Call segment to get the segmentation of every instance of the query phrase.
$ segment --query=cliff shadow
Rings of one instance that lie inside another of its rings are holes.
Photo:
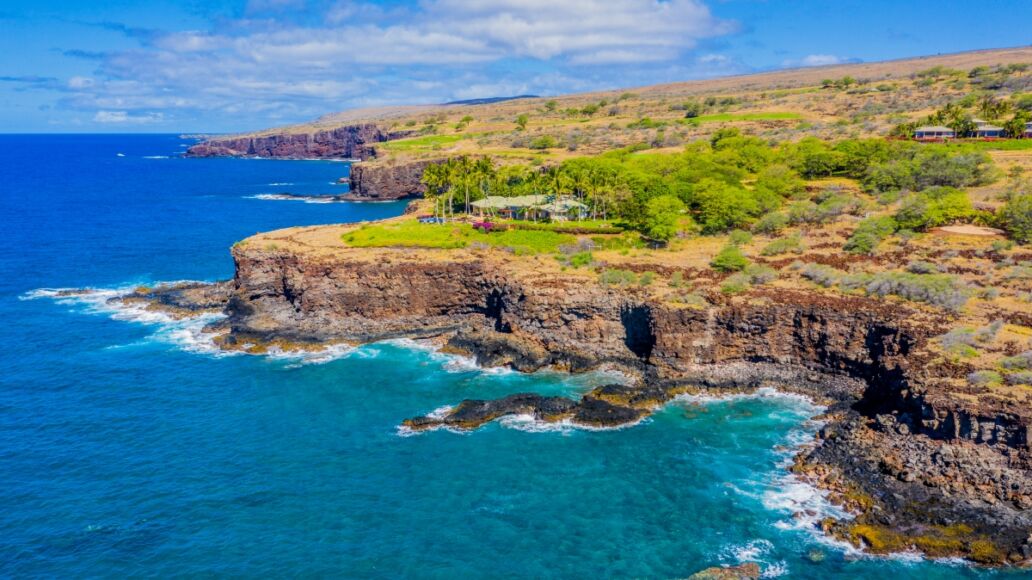
[[[621,320],[625,333],[624,343],[631,352],[641,360],[648,360],[651,356],[656,344],[656,338],[653,327],[653,320],[651,309],[646,306],[623,307],[620,314]]]

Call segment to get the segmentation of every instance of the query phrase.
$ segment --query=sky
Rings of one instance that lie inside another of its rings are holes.
[[[1032,0],[392,0],[357,2],[342,0],[0,0],[0,132],[237,132],[306,121],[328,113],[363,106],[434,103],[475,98],[527,94],[547,96],[754,72],[781,68],[879,60],[1032,44]]]

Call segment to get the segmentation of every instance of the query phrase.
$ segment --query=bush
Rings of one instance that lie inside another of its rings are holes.
[[[965,191],[949,187],[934,187],[919,193],[912,194],[904,199],[900,208],[895,215],[898,227],[920,231],[962,220],[970,219],[974,214],[974,209]]]
[[[555,137],[548,135],[542,135],[531,140],[528,146],[530,149],[541,150],[559,147],[558,142]]]
[[[747,291],[750,287],[749,278],[741,272],[728,277],[721,285],[719,290],[724,294],[735,294]]]
[[[967,377],[968,382],[973,385],[982,387],[995,386],[1002,384],[1004,378],[998,373],[993,371],[983,370],[970,373]]]
[[[781,238],[773,241],[766,246],[761,251],[761,255],[766,256],[771,256],[792,253],[801,254],[805,249],[801,240],[801,235],[797,235]]]
[[[868,218],[860,222],[848,241],[844,246],[844,250],[851,253],[868,255],[873,254],[880,242],[897,230],[897,223],[893,217],[884,216]]]
[[[730,244],[722,249],[713,259],[710,263],[711,267],[721,272],[737,272],[746,268],[750,263],[748,259],[744,256],[738,246]]]
[[[1010,373],[1004,376],[1007,383],[1011,385],[1027,385],[1032,386],[1032,371],[1019,371],[1021,372]]]
[[[1020,243],[1025,244],[1032,243],[1032,193],[1012,195],[1000,210],[998,216],[999,225],[1006,231],[1011,238]]]
[[[789,218],[784,212],[773,212],[765,215],[758,221],[752,227],[753,232],[761,234],[775,234],[783,230],[789,224]]]
[[[953,276],[938,274],[914,274],[906,272],[882,272],[875,275],[866,288],[869,294],[879,296],[895,295],[908,300],[922,302],[952,310],[959,310],[967,302],[969,290],[962,281]]]
[[[938,269],[936,265],[932,263],[924,261],[913,261],[907,264],[906,269],[909,272],[917,274],[929,274],[938,272]]]
[[[1028,370],[1032,369],[1032,351],[1027,351],[1015,356],[1003,359],[1000,363],[1001,367],[1008,370]]]
[[[640,286],[647,286],[652,284],[655,280],[656,274],[655,272],[648,271],[641,274],[639,278],[638,282]]]
[[[770,267],[762,265],[754,264],[745,268],[742,273],[746,276],[751,284],[759,285],[766,284],[778,278],[777,271]]]
[[[752,240],[752,236],[749,232],[742,230],[735,230],[730,233],[729,240],[731,244],[737,245],[741,245],[748,244]]]
[[[638,279],[635,273],[627,270],[613,269],[604,269],[599,275],[599,281],[602,286],[613,286],[624,287],[636,283]]]
[[[569,265],[575,268],[581,268],[579,267],[589,266],[595,262],[591,252],[580,252],[569,257]]]
[[[831,287],[836,285],[841,277],[844,273],[834,268],[820,264],[806,264],[801,271],[801,276],[823,287]]]

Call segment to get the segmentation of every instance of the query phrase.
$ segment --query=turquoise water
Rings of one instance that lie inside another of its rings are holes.
[[[411,436],[397,429],[400,421],[470,397],[493,397],[520,391],[574,395],[614,376],[486,371],[413,342],[374,344],[315,360],[216,355],[199,331],[202,321],[172,322],[137,312],[112,310],[100,300],[55,299],[39,289],[93,287],[115,291],[141,283],[188,279],[212,280],[232,276],[228,245],[256,231],[295,225],[373,219],[401,212],[402,204],[323,204],[255,199],[263,193],[340,193],[331,183],[346,170],[340,163],[175,159],[184,142],[173,136],[0,136],[3,187],[0,191],[0,408],[0,577],[244,576],[593,578],[602,577],[680,578],[707,566],[757,561],[767,577],[842,578],[1010,576],[910,558],[866,558],[818,539],[793,513],[810,509],[809,521],[829,510],[814,492],[786,477],[787,447],[806,441],[816,426],[806,422],[818,410],[801,399],[770,394],[751,398],[679,401],[638,426],[612,431],[591,431],[511,420],[467,434],[439,431]]]

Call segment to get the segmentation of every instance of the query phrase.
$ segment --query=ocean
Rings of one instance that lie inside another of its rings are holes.
[[[342,193],[334,181],[348,171],[342,162],[180,158],[188,142],[172,135],[0,135],[0,226],[0,531],[0,577],[224,576],[386,578],[680,578],[710,566],[757,562],[766,578],[950,578],[1012,575],[911,556],[873,558],[815,535],[812,522],[835,511],[816,490],[792,480],[785,468],[797,446],[811,440],[819,408],[801,398],[768,391],[749,397],[680,399],[636,426],[606,431],[544,425],[514,417],[467,434],[442,430],[414,435],[398,428],[402,420],[471,398],[490,398],[523,391],[574,395],[621,377],[603,372],[575,376],[484,369],[415,341],[396,341],[333,351],[312,357],[224,355],[212,349],[201,329],[206,320],[173,321],[146,311],[110,308],[105,299],[144,283],[231,278],[230,245],[252,233],[289,226],[369,220],[400,214],[405,204],[312,203],[280,196]],[[63,288],[96,288],[104,291],[88,298],[61,297]]]

